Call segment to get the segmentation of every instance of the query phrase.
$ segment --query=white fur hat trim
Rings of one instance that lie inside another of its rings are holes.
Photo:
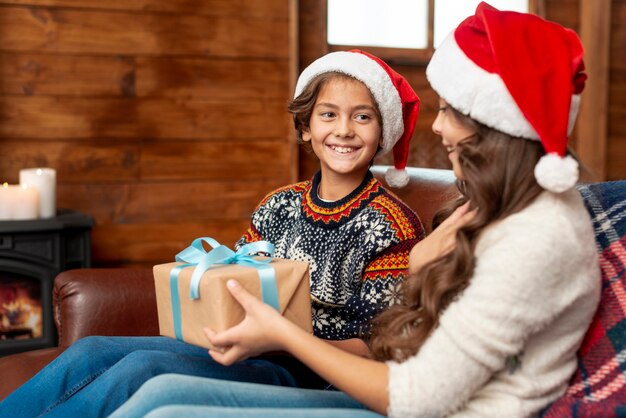
[[[579,174],[579,170],[577,161],[569,155],[562,157],[555,153],[550,153],[541,157],[535,167],[534,174],[539,185],[546,190],[557,193],[561,193],[573,187],[577,182]]]
[[[383,131],[382,154],[392,149],[404,132],[403,107],[400,96],[389,75],[378,63],[362,53],[340,51],[328,54],[318,59],[308,66],[300,75],[295,90],[294,98],[299,96],[312,79],[321,74],[329,72],[339,72],[351,76],[365,84],[369,89],[378,105],[382,118]]]

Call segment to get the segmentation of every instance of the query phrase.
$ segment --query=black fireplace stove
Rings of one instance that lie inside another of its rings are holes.
[[[0,356],[34,349],[55,346],[56,340],[52,310],[52,283],[56,275],[62,271],[77,268],[91,267],[91,246],[90,233],[94,222],[90,217],[75,211],[59,209],[56,217],[48,219],[5,221],[0,221]]]

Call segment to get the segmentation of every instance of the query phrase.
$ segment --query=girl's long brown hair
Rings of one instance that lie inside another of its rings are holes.
[[[402,361],[417,353],[422,345],[437,326],[439,317],[446,308],[468,285],[474,270],[474,250],[478,237],[485,227],[496,221],[521,210],[531,203],[542,191],[534,177],[534,167],[544,152],[539,142],[510,136],[477,123],[453,109],[449,108],[457,122],[471,128],[476,134],[456,145],[464,180],[456,182],[462,197],[439,211],[432,223],[437,224],[469,199],[471,207],[477,209],[477,215],[457,232],[453,250],[424,266],[418,273],[405,281],[401,294],[401,303],[383,312],[374,320],[370,348],[372,356],[377,359]]]

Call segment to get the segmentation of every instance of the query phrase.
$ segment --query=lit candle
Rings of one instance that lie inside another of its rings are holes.
[[[13,194],[13,202],[12,219],[18,220],[35,219],[38,217],[39,207],[39,202],[37,189],[24,185],[19,186],[8,186],[15,188]]]
[[[8,220],[12,219],[13,205],[13,196],[14,188],[9,186],[5,181],[0,187],[0,220]]]
[[[20,184],[23,185],[34,188],[38,191],[39,201],[39,208],[38,212],[40,217],[45,218],[50,218],[56,216],[56,170],[49,168],[34,168],[30,169],[24,169],[20,170]]]

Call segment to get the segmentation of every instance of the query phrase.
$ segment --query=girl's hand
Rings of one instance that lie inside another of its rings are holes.
[[[211,344],[217,348],[209,350],[209,354],[217,362],[227,366],[265,352],[282,349],[281,340],[288,334],[286,329],[291,324],[274,309],[261,301],[249,293],[236,280],[229,280],[226,285],[232,295],[243,308],[246,313],[244,320],[235,326],[218,334],[209,328],[204,329],[206,335]]]
[[[476,210],[469,211],[469,201],[458,208],[429,235],[423,240],[414,246],[409,255],[409,270],[412,275],[420,270],[423,266],[443,255],[451,251],[454,246],[457,231],[468,222],[476,216]]]

